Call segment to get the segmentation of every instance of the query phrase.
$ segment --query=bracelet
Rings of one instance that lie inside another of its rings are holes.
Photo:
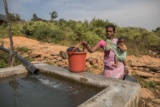
[[[125,66],[123,67],[128,69],[128,66]]]

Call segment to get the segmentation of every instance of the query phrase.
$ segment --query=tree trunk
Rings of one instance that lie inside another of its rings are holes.
[[[10,49],[9,62],[9,66],[12,67],[14,62],[15,57],[14,52],[13,43],[11,29],[11,22],[9,16],[8,8],[7,1],[5,0],[3,0],[4,4],[4,6],[6,14],[7,21],[8,27],[8,35],[10,42]]]

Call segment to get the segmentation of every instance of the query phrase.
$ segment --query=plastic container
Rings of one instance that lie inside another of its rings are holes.
[[[77,73],[82,72],[85,70],[86,58],[86,52],[83,51],[79,52],[74,52],[76,48],[82,44],[84,43],[82,42],[80,43],[76,46],[73,48],[71,52],[68,52],[68,55],[69,69],[72,73],[73,72]],[[83,49],[84,51],[84,48]]]

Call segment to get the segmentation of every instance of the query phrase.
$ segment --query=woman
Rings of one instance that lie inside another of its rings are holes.
[[[90,53],[92,53],[101,48],[103,49],[104,53],[104,75],[107,77],[111,77],[121,79],[123,79],[125,73],[128,73],[128,66],[126,66],[126,61],[121,62],[119,61],[118,60],[118,65],[115,67],[114,65],[113,67],[114,61],[115,50],[112,48],[108,48],[111,44],[108,43],[109,40],[110,42],[111,40],[112,44],[116,45],[117,43],[118,38],[117,40],[117,38],[113,38],[115,33],[115,26],[113,25],[109,25],[107,26],[106,27],[106,39],[107,37],[106,41],[104,40],[99,41],[96,46],[95,45],[92,49],[87,43],[88,42],[84,42],[84,44],[83,44],[87,49]],[[109,49],[106,49],[107,48]]]

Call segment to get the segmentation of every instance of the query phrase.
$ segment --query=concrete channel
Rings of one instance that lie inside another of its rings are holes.
[[[103,88],[103,90],[97,94],[80,105],[77,107],[138,107],[139,97],[139,93],[141,88],[139,84],[137,83],[110,78],[107,78],[102,75],[98,75],[91,73],[87,72],[75,73],[71,72],[68,70],[64,68],[47,64],[45,63],[35,63],[34,65],[39,69],[40,73],[49,74],[55,75],[61,77],[74,81],[84,84],[95,86],[101,88]],[[0,79],[5,78],[11,76],[15,76],[23,74],[27,74],[28,72],[26,68],[24,66],[20,65],[21,66],[18,66],[10,68],[1,68],[0,71]]]

